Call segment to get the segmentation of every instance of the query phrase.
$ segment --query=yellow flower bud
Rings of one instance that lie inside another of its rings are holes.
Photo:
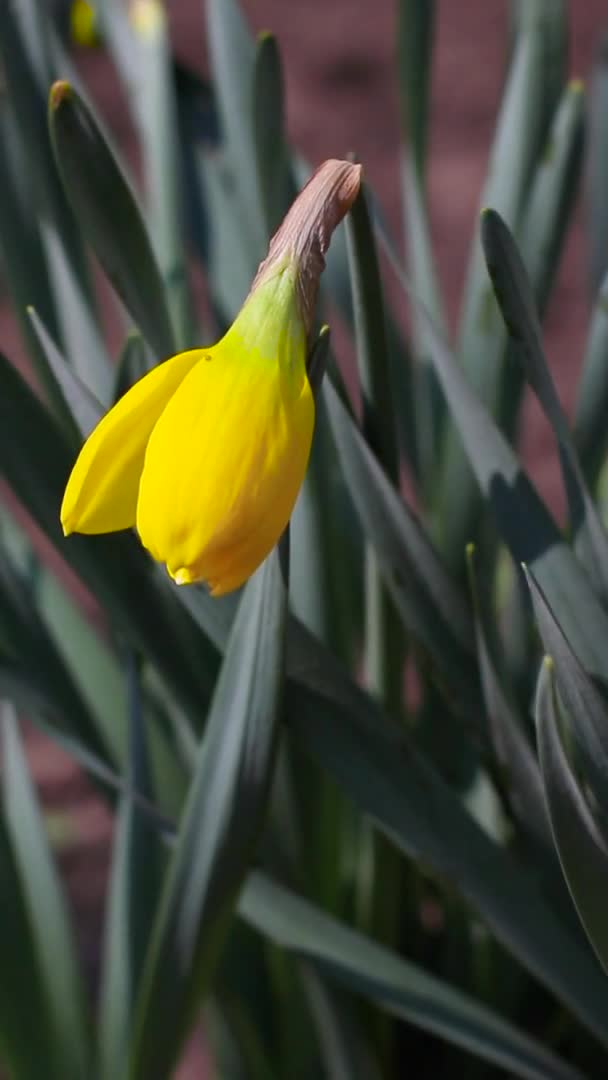
[[[159,365],[132,387],[102,419],[82,448],[67,485],[60,514],[64,532],[101,533],[136,526],[143,544],[179,585],[204,580],[215,596],[236,589],[251,575],[274,546],[287,525],[306,470],[314,426],[314,401],[306,370],[307,336],[311,326],[318,282],[331,233],[353,202],[360,184],[360,166],[330,160],[320,167],[293,205],[274,237],[243,307],[225,336],[215,345],[182,353]]]
[[[100,39],[98,19],[94,9],[88,0],[73,0],[70,10],[70,31],[72,40],[78,45],[85,47],[93,47],[99,44]]]

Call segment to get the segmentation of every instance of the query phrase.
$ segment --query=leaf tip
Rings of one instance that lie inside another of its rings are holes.
[[[51,86],[49,94],[49,107],[51,111],[55,110],[62,104],[64,100],[70,99],[73,93],[73,89],[70,83],[65,80],[57,80]]]

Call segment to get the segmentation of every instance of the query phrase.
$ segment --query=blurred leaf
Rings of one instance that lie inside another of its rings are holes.
[[[89,108],[69,83],[57,81],[52,87],[49,100],[49,122],[56,162],[68,196],[82,230],[128,311],[161,359],[176,351],[166,299],[165,289],[133,191]]]
[[[380,1080],[381,1075],[379,1065],[367,1043],[365,1030],[355,1017],[348,1014],[341,999],[333,986],[329,986],[315,964],[299,962],[298,968],[319,1041],[325,1074],[335,1080]],[[245,905],[248,893],[252,891],[252,878],[259,879],[259,875],[251,875],[245,890]],[[323,912],[321,917],[328,919],[327,913]],[[289,899],[295,898],[292,892]]]
[[[278,944],[312,960],[321,971],[343,983],[350,989],[363,994],[389,1012],[470,1051],[486,1060],[502,1066],[518,1076],[546,1080],[550,1077],[575,1077],[579,1074],[543,1047],[464,994],[327,915],[307,901],[290,892],[260,873],[251,873],[239,903],[240,914]]]
[[[123,1074],[127,1063],[129,1042],[133,1019],[133,1009],[152,929],[155,904],[160,891],[162,862],[161,839],[156,827],[127,794],[121,800],[115,822],[113,854],[105,928],[103,978],[101,992],[100,1019],[100,1056],[103,1076],[111,1080]],[[127,784],[146,799],[152,798],[146,734],[142,708],[140,678],[135,658],[131,655],[127,658],[129,687],[129,757]]]
[[[41,991],[45,998],[53,1042],[52,1073],[58,1077],[86,1075],[90,1067],[91,1049],[88,1036],[84,989],[78,965],[74,940],[62,891],[50,851],[48,839],[30,776],[18,729],[16,716],[11,707],[2,708],[2,743],[4,762],[3,802],[8,832],[11,840],[30,923],[33,942],[39,965]]]
[[[608,816],[608,706],[602,694],[577,658],[540,585],[532,572],[528,570],[527,575],[537,623],[545,651],[550,655],[554,663],[561,697],[564,704],[568,728],[573,736],[589,782],[596,798],[603,808],[604,814]],[[598,685],[605,687],[605,676]]]
[[[444,325],[443,305],[432,250],[425,186],[426,156],[428,137],[428,118],[435,17],[435,0],[401,0],[398,10],[397,60],[400,83],[401,122],[405,146],[402,156],[401,171],[408,264],[417,294],[440,325]],[[413,324],[416,358],[414,373],[415,412],[414,421],[424,498],[431,500],[436,478],[435,472],[445,409],[439,393],[436,378],[428,358],[423,335],[414,315]]]
[[[469,575],[474,604],[478,659],[490,738],[498,763],[504,772],[503,781],[506,785],[508,796],[520,826],[532,835],[543,848],[551,847],[551,837],[540,772],[534,749],[524,732],[516,707],[505,687],[495,659],[496,631],[491,625],[487,602],[484,602],[476,572],[474,551],[470,545],[467,555]]]
[[[576,909],[604,970],[608,972],[608,928],[606,922],[606,906],[608,902],[608,850],[580,789],[566,756],[559,731],[558,711],[552,661],[547,657],[541,670],[536,707],[539,753],[553,835],[564,874]]]
[[[43,357],[47,365],[48,381],[52,378],[55,382],[56,394],[60,395],[63,405],[61,420],[66,437],[73,446],[78,449],[81,436],[88,436],[103,414],[105,408],[81,380],[60,351],[34,307],[28,307],[28,315]]]
[[[295,187],[291,174],[289,150],[285,139],[284,120],[284,96],[281,60],[276,40],[271,33],[260,34],[256,49],[252,88],[253,106],[253,127],[258,178],[267,240],[271,237],[283,218],[295,195]]]
[[[160,901],[138,1001],[136,1033],[131,1057],[131,1075],[147,1080],[168,1075],[206,989],[231,918],[239,887],[250,863],[264,818],[274,759],[282,689],[286,592],[277,551],[272,553],[246,587],[231,634],[210,711],[195,770]]]
[[[522,365],[527,380],[534,391],[551,426],[557,442],[573,531],[580,544],[581,558],[601,593],[608,594],[608,537],[585,483],[567,421],[552,380],[544,354],[541,331],[530,284],[522,259],[508,229],[498,214],[490,208],[482,214],[482,243],[494,291],[513,345],[514,354]]]
[[[544,134],[546,95],[543,62],[546,46],[545,29],[542,18],[538,18],[538,1],[534,0],[534,13],[522,14],[496,128],[481,205],[494,207],[510,225],[515,225],[521,212],[535,159]],[[479,238],[476,231],[465,286],[458,349],[460,361],[471,385],[485,407],[495,416],[499,411],[504,391],[506,335],[490,289]],[[473,473],[463,443],[464,434],[458,425],[447,430],[442,457],[442,483],[437,526],[443,550],[451,562],[461,566],[466,542],[476,539],[479,516],[479,497]]]
[[[129,7],[131,30],[132,65],[137,73],[133,99],[141,143],[148,203],[148,212],[156,254],[164,282],[173,329],[173,339],[179,351],[191,348],[196,344],[196,332],[185,257],[185,221],[183,213],[183,178],[181,172],[182,161],[178,139],[178,120],[176,94],[165,5],[159,0],[139,0]]]
[[[47,10],[33,0],[24,0],[19,5],[8,3],[0,5],[0,51],[11,104],[21,133],[28,133],[22,141],[28,172],[33,181],[42,239],[65,348],[76,370],[83,380],[102,400],[106,401],[109,372],[104,345],[96,321],[94,299],[83,248],[76,224],[67,204],[54,162],[47,129],[46,98],[49,85],[53,78],[50,44],[51,36]]]
[[[608,170],[608,34],[604,33],[598,44],[590,88],[590,124],[587,181],[587,220],[589,279],[592,296],[596,297],[600,287],[608,271],[608,199],[605,180]]]
[[[4,270],[3,278],[8,287],[17,319],[36,374],[46,399],[60,418],[63,412],[63,401],[57,393],[56,383],[39,351],[26,310],[32,303],[38,307],[54,334],[58,333],[57,317],[54,305],[46,258],[41,238],[39,224],[30,211],[32,196],[32,185],[25,166],[23,152],[14,116],[4,101],[0,100],[0,188],[2,195],[0,202],[0,245]]]
[[[559,259],[571,217],[574,202],[577,196],[584,159],[585,94],[583,84],[573,79],[563,91],[554,115],[544,150],[536,165],[520,223],[516,233],[524,262],[532,283],[538,308],[543,314],[559,265]]]
[[[124,393],[150,370],[150,355],[142,336],[136,331],[131,331],[125,341],[116,365],[113,395],[113,402],[117,401]]]
[[[364,438],[391,483],[399,486],[399,458],[388,355],[383,298],[377,255],[364,189],[362,189],[345,220],[349,268],[352,292],[356,353],[362,397],[362,424]],[[392,599],[383,582],[376,552],[368,543],[365,562],[365,675],[367,684],[387,706],[399,712],[402,695],[404,655],[403,635]]]
[[[331,356],[329,328],[323,327],[308,359],[308,373],[315,398],[315,429],[309,465],[290,523],[290,608],[317,638],[348,663],[359,646],[361,618],[361,542],[352,505],[344,486],[321,389],[321,382],[328,364],[335,372],[335,362]]]
[[[477,680],[473,656],[473,631],[466,598],[451,579],[417,519],[391,484],[357,429],[330,382],[326,380],[323,392],[346,483],[368,539],[374,546],[387,587],[407,629],[429,654],[437,677],[448,693],[457,697],[461,708],[479,708]]]
[[[26,907],[26,900],[15,856],[13,852],[4,818],[0,815],[0,952],[2,958],[2,977],[0,981],[0,1061],[7,1066],[18,1080],[40,1080],[41,1076],[53,1080],[64,1080],[66,1074],[53,1071],[54,1041],[45,999],[42,989],[41,975]]]
[[[263,206],[258,177],[254,128],[254,116],[251,105],[256,57],[255,46],[236,0],[208,0],[206,7],[208,43],[214,85],[216,90],[220,127],[226,148],[227,161],[233,185],[238,193],[238,201],[247,222],[247,228],[251,238],[254,268],[264,256],[266,248],[262,215]]]
[[[422,181],[425,169],[428,134],[428,118],[435,16],[435,0],[400,0],[398,8],[397,55],[402,129],[406,136],[412,159],[418,178]]]
[[[608,272],[598,292],[592,314],[582,366],[582,373],[578,387],[574,426],[574,436],[582,467],[591,487],[595,487],[600,470],[605,460],[608,443],[608,426],[605,421],[608,410]]]
[[[16,690],[19,683],[29,686],[33,701],[43,704],[45,714],[63,733],[81,738],[92,751],[106,761],[119,754],[122,743],[121,735],[116,724],[99,722],[92,712],[78,685],[73,678],[52,636],[36,608],[34,597],[25,576],[0,549],[0,636],[7,641],[8,656],[0,661],[1,680],[7,694],[8,676],[10,671]]]

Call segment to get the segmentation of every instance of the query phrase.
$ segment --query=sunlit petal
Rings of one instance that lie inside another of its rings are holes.
[[[61,510],[61,521],[66,535],[72,532],[101,533],[127,528],[134,525],[139,484],[148,438],[163,409],[184,379],[205,352],[193,350],[177,356],[157,366],[133,386],[102,419],[82,447],[67,485]]]

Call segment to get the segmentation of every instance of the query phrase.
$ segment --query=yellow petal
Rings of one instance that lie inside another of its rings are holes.
[[[251,575],[276,542],[289,520],[308,462],[314,422],[314,401],[305,371],[305,335],[298,317],[292,321],[290,301],[285,307],[283,292],[293,297],[293,281],[275,283],[256,303],[249,301],[223,340],[191,371],[165,409],[148,441],[137,511],[137,527],[143,543],[180,584],[205,579],[216,596],[238,587]]]
[[[75,531],[86,533],[102,533],[128,528],[135,524],[137,498],[146,447],[151,431],[168,402],[186,376],[206,352],[199,349],[180,354],[158,365],[134,385],[101,420],[82,447],[67,484],[61,511],[61,520],[65,535]]]

